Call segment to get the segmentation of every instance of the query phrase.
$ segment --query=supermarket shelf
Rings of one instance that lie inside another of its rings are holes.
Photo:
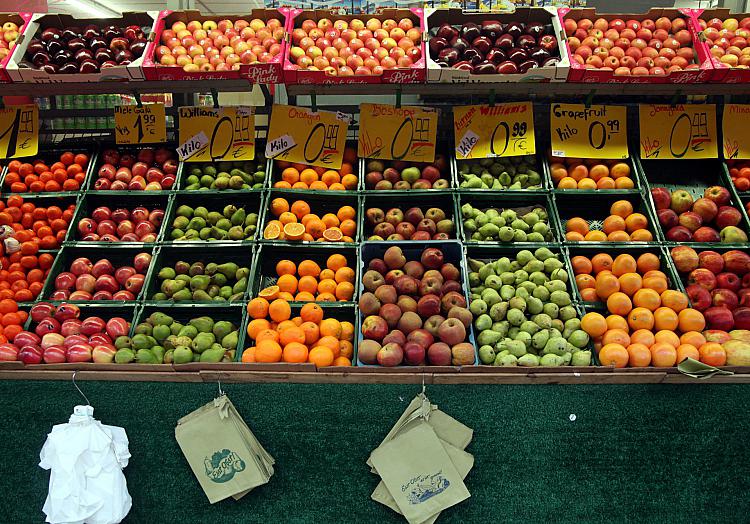
[[[244,80],[202,80],[198,81],[173,81],[99,82],[81,83],[71,82],[49,83],[31,83],[2,84],[2,96],[27,96],[32,95],[38,97],[58,95],[104,94],[165,93],[191,93],[208,92],[212,90],[219,92],[250,92],[254,85]],[[268,86],[261,85],[264,94],[268,94]]]

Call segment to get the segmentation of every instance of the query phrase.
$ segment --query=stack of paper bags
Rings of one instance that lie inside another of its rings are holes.
[[[267,483],[273,474],[274,459],[270,456],[258,441],[226,395],[221,396],[179,420],[175,429],[175,436],[178,443],[211,504],[230,497],[238,500],[254,488]]]
[[[373,472],[379,475],[382,479],[372,494],[372,499],[387,506],[405,517],[410,524],[433,524],[443,510],[469,498],[470,494],[463,481],[475,463],[473,456],[465,451],[472,438],[473,430],[441,411],[423,393],[414,398],[400,418],[377,449],[372,452],[367,462]]]

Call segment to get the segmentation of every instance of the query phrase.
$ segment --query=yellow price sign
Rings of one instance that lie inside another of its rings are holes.
[[[639,117],[640,133],[639,137],[641,159],[685,159],[714,158],[718,157],[716,113],[716,106],[712,104],[680,104],[673,106],[669,104],[641,104],[639,108]]]
[[[9,106],[0,109],[0,159],[32,156],[38,154],[39,109],[37,105],[33,104]]]
[[[267,136],[266,158],[278,158],[286,161],[335,169],[341,169],[350,116],[340,112],[320,111],[315,112],[308,108],[284,105],[273,105]]]
[[[166,117],[164,104],[156,103],[152,104],[144,104],[140,107],[133,105],[116,106],[114,111],[115,125],[115,138],[117,144],[126,145],[149,144],[166,142]]]
[[[358,145],[358,153],[359,157],[422,162],[433,162],[435,157],[438,112],[434,108],[410,106],[397,107],[392,105],[360,103],[360,129]]]
[[[552,155],[559,157],[621,159],[629,157],[627,141],[627,112],[625,106],[595,105],[587,107],[583,104],[552,104],[550,114],[550,127]]]
[[[177,152],[180,160],[190,162],[223,161],[251,160],[255,159],[255,136],[254,107],[234,107],[214,108],[201,106],[179,108],[179,145]]]
[[[535,155],[535,143],[533,106],[531,102],[512,102],[492,106],[480,105],[454,107],[454,131],[456,155],[457,159],[468,159],[526,155]]]
[[[748,126],[744,119],[750,117],[750,105],[742,104],[725,104],[723,113],[722,124],[722,129],[724,156],[725,159],[746,159],[750,158],[750,137],[748,137]]]

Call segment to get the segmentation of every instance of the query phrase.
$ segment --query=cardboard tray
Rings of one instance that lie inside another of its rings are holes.
[[[0,26],[8,22],[15,23],[19,27],[18,31],[19,35],[16,44],[20,43],[20,38],[26,29],[26,25],[33,16],[33,13],[23,12],[21,13],[0,13]],[[12,82],[6,68],[10,61],[12,56],[12,50],[5,58],[0,61],[0,83],[8,83]]]
[[[279,52],[269,63],[241,64],[239,70],[199,72],[185,72],[181,66],[164,66],[154,61],[155,51],[161,43],[161,36],[164,30],[170,28],[174,22],[181,21],[187,23],[195,20],[203,22],[210,20],[217,21],[228,19],[235,21],[239,19],[260,19],[266,21],[273,19],[280,20],[282,29],[286,28],[288,9],[254,9],[245,15],[234,14],[230,15],[204,14],[197,10],[172,11],[170,10],[160,11],[154,26],[155,37],[151,40],[144,53],[143,72],[146,80],[163,81],[199,80],[246,79],[255,84],[272,84],[281,83],[283,74],[282,66],[287,44],[283,38],[279,43],[281,48]]]
[[[731,67],[712,56],[710,51],[712,46],[706,38],[699,24],[699,20],[707,21],[713,18],[719,18],[724,20],[730,17],[740,20],[749,16],[750,13],[730,13],[730,9],[721,8],[717,9],[706,9],[699,13],[693,13],[693,15],[688,21],[691,32],[698,35],[698,37],[705,45],[711,59],[714,71],[710,79],[711,82],[722,83],[743,83],[750,82],[750,69],[746,68]]]
[[[382,75],[340,77],[328,75],[322,71],[299,70],[291,61],[289,54],[292,46],[290,42],[285,50],[284,61],[284,84],[367,84],[378,83],[407,84],[424,83],[426,79],[426,55],[427,51],[423,37],[421,44],[422,58],[408,68],[397,68],[383,71]],[[288,16],[287,34],[289,39],[294,28],[305,19],[319,20],[323,18],[328,18],[334,20],[345,20],[375,18],[379,20],[409,18],[414,22],[414,27],[424,31],[424,10],[419,7],[409,9],[383,9],[376,14],[368,15],[347,14],[339,15],[328,9],[290,9]]]
[[[512,13],[465,13],[460,9],[455,8],[445,9],[425,9],[425,31],[429,36],[431,28],[436,28],[445,23],[459,25],[465,22],[473,22],[480,23],[486,20],[498,20],[505,23],[513,21],[527,22],[538,22],[546,24],[552,24],[555,36],[558,40],[558,47],[560,55],[560,60],[556,65],[534,68],[525,73],[513,74],[489,74],[483,75],[473,74],[452,68],[442,68],[427,54],[427,83],[495,83],[518,82],[561,82],[566,81],[571,63],[568,47],[561,44],[564,38],[561,22],[558,18],[556,8],[552,7],[537,8],[519,7]]]
[[[147,12],[127,12],[118,17],[99,19],[95,18],[81,19],[65,14],[45,14],[37,13],[32,16],[11,55],[11,59],[5,69],[13,82],[38,83],[59,83],[72,82],[81,83],[111,81],[136,81],[145,79],[142,68],[143,60],[149,47],[147,43],[144,54],[127,66],[117,66],[96,73],[86,74],[49,74],[42,70],[32,68],[29,63],[24,60],[25,53],[30,42],[40,29],[51,27],[63,28],[73,26],[83,26],[91,24],[99,26],[110,25],[124,26],[131,25],[138,25],[148,29],[146,36],[148,42],[153,41],[154,27],[158,14],[155,10]]]
[[[588,69],[574,60],[563,32],[564,46],[571,57],[569,74],[567,78],[567,82],[598,83],[670,83],[679,84],[708,82],[715,74],[708,48],[695,32],[691,30],[694,53],[694,63],[699,65],[698,69],[686,70],[673,72],[663,76],[643,75],[634,76],[614,75],[614,72],[600,69]],[[564,27],[564,21],[566,17],[575,20],[586,18],[592,19],[599,18],[610,20],[618,18],[640,20],[647,18],[655,19],[664,16],[674,18],[681,16],[686,20],[689,31],[691,28],[690,19],[700,14],[702,10],[665,8],[652,8],[647,13],[633,14],[623,14],[597,13],[595,8],[572,9],[568,8],[559,8],[558,13],[560,27]]]

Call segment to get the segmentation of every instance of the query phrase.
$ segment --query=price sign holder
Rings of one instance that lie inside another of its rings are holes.
[[[627,110],[625,106],[600,105],[568,104],[552,104],[550,112],[550,125],[552,156],[564,157],[619,159],[629,158],[627,141]]]
[[[437,137],[438,111],[433,108],[425,107],[360,103],[360,118],[358,148],[358,156],[365,158],[370,158],[424,162],[434,162]]]
[[[744,104],[726,104],[723,106],[722,127],[723,151],[725,159],[746,159],[750,158],[750,136],[748,136],[748,125],[746,119],[750,118],[750,105]]]
[[[640,104],[639,108],[640,144],[640,154],[642,159],[687,159],[714,158],[718,157],[716,110],[715,104]]]
[[[493,105],[478,105],[457,107],[453,108],[456,159],[467,159],[527,155],[535,155],[535,143],[533,106],[531,102],[515,102]]]
[[[38,151],[39,111],[37,104],[7,106],[0,110],[0,159],[11,158],[21,158],[36,155]]]
[[[216,107],[195,106],[193,107],[181,107],[179,111],[179,142],[178,153],[181,159],[188,162],[227,161],[251,160],[255,159],[255,133],[254,108],[245,106],[220,108]]]
[[[155,103],[153,104],[144,104],[140,106],[128,105],[116,106],[114,110],[115,126],[115,140],[118,145],[152,144],[166,142],[166,117],[164,104]]]
[[[346,114],[328,111],[318,111],[303,107],[274,104],[272,111],[267,135],[266,158],[278,158],[286,161],[334,169],[341,168],[350,118]]]

